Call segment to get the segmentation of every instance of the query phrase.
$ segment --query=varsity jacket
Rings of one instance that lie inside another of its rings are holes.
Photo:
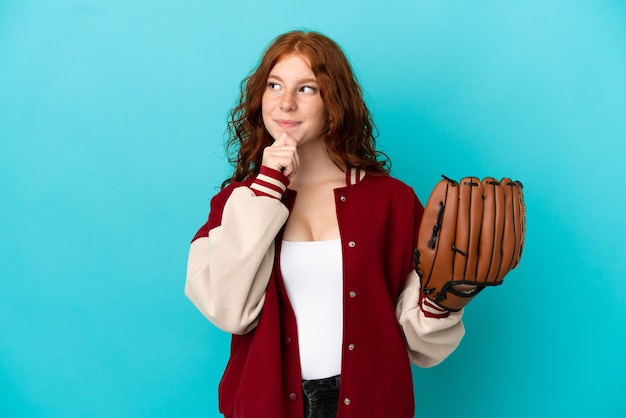
[[[428,368],[444,360],[458,345],[463,335],[462,312],[452,313],[438,309],[421,295],[419,279],[413,268],[413,257],[423,207],[411,187],[389,176],[372,175],[356,169],[348,169],[346,186],[334,190],[341,242],[343,266],[343,334],[339,418],[413,418],[415,406],[410,362]],[[220,410],[227,418],[303,418],[303,409],[297,324],[280,272],[279,259],[282,231],[297,194],[288,188],[289,180],[278,171],[263,167],[258,175],[238,183],[232,183],[212,198],[208,222],[203,225],[192,240],[189,256],[185,293],[202,313],[219,328],[232,334],[230,357],[218,389]]]

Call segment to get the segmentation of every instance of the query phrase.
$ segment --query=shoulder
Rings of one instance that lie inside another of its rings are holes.
[[[371,174],[367,173],[362,184],[369,185],[367,186],[379,191],[391,194],[397,194],[407,196],[416,196],[413,188],[404,182],[390,175]]]
[[[386,202],[395,209],[393,211],[401,211],[405,209],[417,214],[420,220],[423,213],[424,207],[422,203],[416,194],[413,188],[404,182],[396,178],[389,175],[382,175],[368,174],[360,184],[367,186],[364,189],[369,196],[376,196],[376,201],[381,202]]]
[[[242,186],[249,186],[253,179],[247,179],[242,182],[231,182],[220,190],[211,198],[209,215],[207,221],[198,231],[192,240],[195,240],[199,238],[208,236],[208,232],[212,229],[220,225],[222,220],[222,217],[226,203],[230,197],[234,190]]]
[[[220,190],[213,196],[211,200],[213,205],[219,205],[223,206],[228,199],[232,193],[236,188],[244,186],[249,187],[255,178],[250,177],[242,181],[234,182],[229,183]]]

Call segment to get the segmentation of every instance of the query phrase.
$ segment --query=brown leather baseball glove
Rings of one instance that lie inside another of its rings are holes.
[[[442,308],[452,311],[459,311],[487,286],[501,285],[505,275],[518,265],[523,251],[525,232],[525,209],[521,182],[504,178],[499,181],[490,177],[481,180],[475,177],[467,177],[458,182],[443,176],[442,180],[437,184],[428,200],[422,220],[418,237],[418,247],[415,253],[415,268],[421,278],[422,291],[427,298]]]

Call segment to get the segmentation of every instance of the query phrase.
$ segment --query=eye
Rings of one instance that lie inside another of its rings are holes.
[[[268,81],[267,86],[270,90],[278,90],[280,89],[280,85],[277,83],[273,82],[269,82]]]
[[[317,88],[310,86],[304,86],[300,88],[300,90],[301,92],[309,94],[313,94],[317,92]]]

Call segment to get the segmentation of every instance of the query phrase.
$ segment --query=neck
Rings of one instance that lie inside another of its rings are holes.
[[[297,172],[291,180],[291,187],[295,188],[299,185],[305,185],[331,181],[344,178],[345,167],[339,167],[331,160],[326,151],[322,140],[308,143],[298,148],[298,151],[300,163]]]

